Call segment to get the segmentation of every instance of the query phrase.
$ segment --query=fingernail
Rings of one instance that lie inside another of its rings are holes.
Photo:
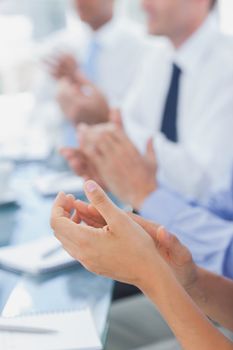
[[[65,195],[65,193],[61,191],[62,192],[59,192],[57,196],[60,197],[64,197]]]
[[[86,190],[90,193],[94,192],[97,188],[97,184],[93,181],[89,181],[87,182],[86,182],[85,186]]]
[[[165,227],[162,226],[158,229],[161,230],[163,232],[164,240],[166,240],[168,242],[170,238],[170,235],[167,231]]]
[[[70,194],[68,194],[67,197],[68,198],[74,201],[75,201],[75,199],[74,195]]]

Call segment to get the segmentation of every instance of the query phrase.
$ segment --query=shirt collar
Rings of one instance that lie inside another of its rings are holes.
[[[105,24],[100,28],[96,31],[91,30],[90,33],[90,41],[96,41],[100,47],[108,47],[112,45],[114,41],[113,39],[113,35],[115,35],[116,31],[117,24],[117,20],[114,18],[113,17],[110,21]]]
[[[209,16],[198,30],[178,49],[173,51],[172,59],[174,63],[180,67],[182,71],[189,71],[193,69],[200,61],[208,48],[208,45],[212,43],[213,39],[215,38],[218,31],[217,20],[213,15],[209,15]]]

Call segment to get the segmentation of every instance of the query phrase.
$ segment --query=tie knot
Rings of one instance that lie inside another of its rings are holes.
[[[173,63],[172,66],[173,72],[173,76],[175,76],[179,77],[181,75],[182,71],[180,67],[175,63]]]

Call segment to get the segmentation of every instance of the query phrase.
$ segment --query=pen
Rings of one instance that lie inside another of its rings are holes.
[[[1,325],[0,323],[0,332],[4,332],[23,333],[27,333],[44,334],[48,334],[57,333],[57,331],[56,330],[48,329],[37,327],[24,326],[16,325]]]

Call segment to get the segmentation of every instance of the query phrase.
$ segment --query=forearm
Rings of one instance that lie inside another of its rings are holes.
[[[198,349],[207,350],[211,350],[214,348],[218,348],[224,350],[233,349],[233,345],[218,331],[197,307],[189,296],[179,284],[171,272],[166,266],[160,269],[160,273],[159,279],[157,272],[150,276],[150,285],[144,286],[141,288],[143,291],[156,305],[179,341],[185,350],[194,350]]]
[[[216,321],[223,326],[233,331],[233,282],[225,278],[214,274],[207,271],[203,269],[199,268],[198,271],[198,278],[195,287],[188,291],[190,295],[193,299],[203,311],[207,315],[213,320]]]

